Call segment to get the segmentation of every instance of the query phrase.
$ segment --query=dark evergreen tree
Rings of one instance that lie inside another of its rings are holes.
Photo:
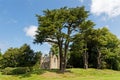
[[[85,11],[84,7],[69,8],[65,7],[63,8],[51,10],[46,10],[44,11],[44,15],[37,15],[38,19],[39,26],[37,32],[37,34],[36,34],[34,42],[37,43],[49,42],[57,45],[59,49],[60,63],[60,71],[63,72],[65,71],[66,66],[66,62],[68,50],[69,46],[72,41],[72,37],[73,38],[75,34],[79,32],[81,28],[81,25],[85,24],[86,26],[87,24],[87,22],[92,22],[86,20],[88,16],[88,11]]]

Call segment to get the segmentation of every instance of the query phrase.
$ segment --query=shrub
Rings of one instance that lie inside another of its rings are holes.
[[[9,75],[15,75],[20,74],[24,74],[31,71],[29,67],[18,67],[14,68],[9,67],[5,68],[3,71],[2,69],[2,74]]]
[[[103,69],[107,69],[107,63],[104,61],[102,61],[101,64],[101,68]]]
[[[12,70],[15,68],[6,67],[8,68],[6,68],[2,70],[2,74],[8,75],[12,74]]]
[[[24,73],[30,72],[30,68],[28,67],[16,67],[18,68],[13,69],[12,73],[15,74],[26,74]]]

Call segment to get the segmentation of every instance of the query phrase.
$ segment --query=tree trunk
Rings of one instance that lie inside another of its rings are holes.
[[[83,57],[84,65],[84,69],[88,69],[88,53],[86,49],[87,49],[87,42],[86,45],[84,47],[85,51],[84,49]]]
[[[88,53],[86,51],[86,49],[83,55],[84,67],[84,69],[88,69]]]
[[[67,61],[66,62],[67,58],[67,55],[69,42],[67,41],[66,41],[65,45],[65,49],[64,52],[65,50],[64,55],[64,69],[66,69]]]
[[[99,49],[97,47],[97,69],[101,69],[101,53]]]
[[[64,58],[62,48],[62,44],[60,42],[59,46],[59,50],[60,62],[60,68],[59,68],[61,73],[64,73],[65,69],[64,68]]]
[[[64,71],[66,70],[66,66],[67,64],[66,59],[67,57],[65,53],[64,60]]]
[[[60,72],[63,73],[64,73],[64,62],[63,55],[61,55],[60,58]]]

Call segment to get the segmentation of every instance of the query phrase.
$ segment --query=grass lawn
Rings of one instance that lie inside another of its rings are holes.
[[[19,75],[2,75],[0,72],[0,80],[120,80],[120,71],[106,70],[102,70],[90,69],[84,70],[86,69],[80,69],[74,68],[69,70],[71,71],[69,72],[67,72],[63,74],[60,74],[55,71],[52,71],[42,70],[30,73]]]

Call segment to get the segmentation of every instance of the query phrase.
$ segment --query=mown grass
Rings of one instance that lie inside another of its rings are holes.
[[[74,69],[70,69],[70,72],[67,72],[63,74],[58,73],[56,70],[38,70],[31,73],[24,74],[20,75],[2,75],[0,72],[0,80],[120,80],[120,71],[106,70],[89,69],[85,70],[86,69],[78,69],[72,68]]]

